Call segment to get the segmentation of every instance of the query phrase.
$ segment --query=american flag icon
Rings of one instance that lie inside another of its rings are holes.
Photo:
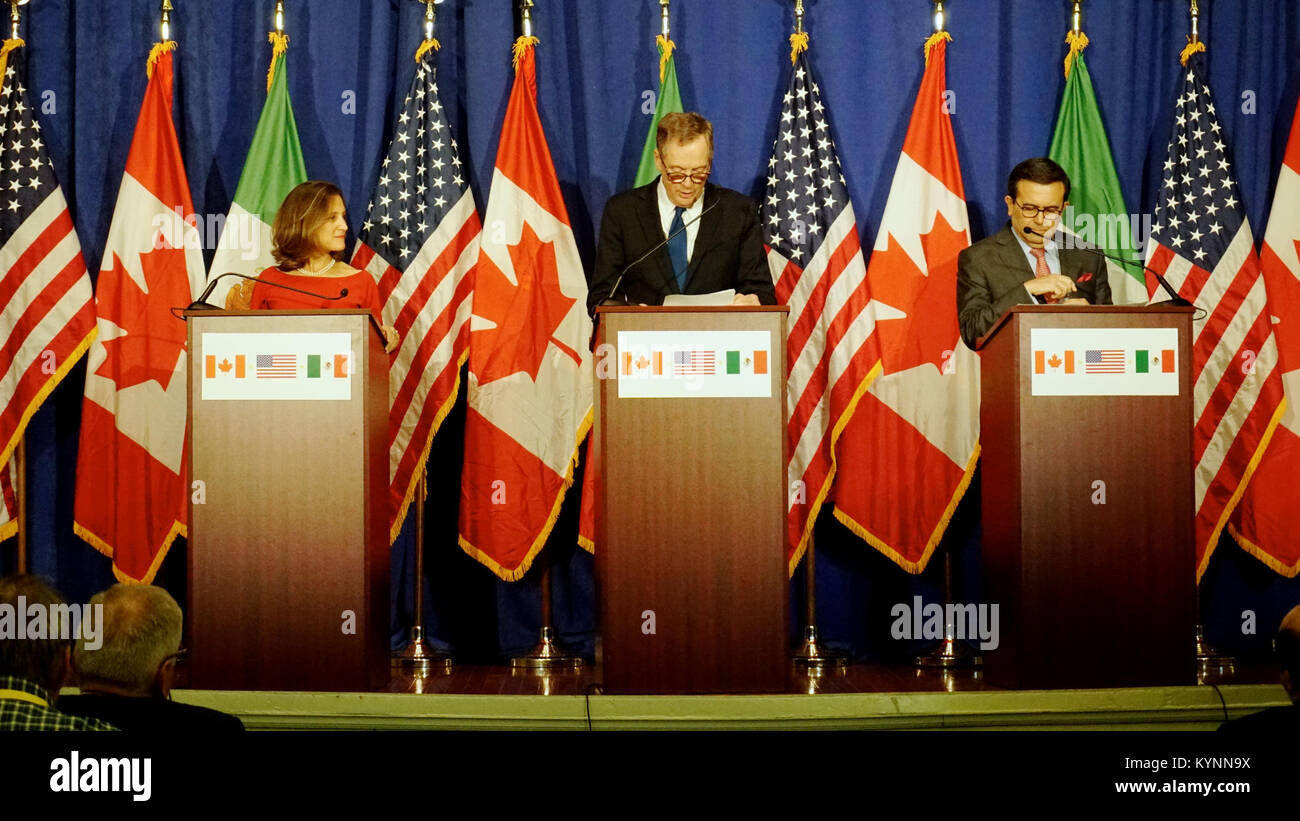
[[[1085,373],[1102,373],[1123,374],[1125,370],[1125,355],[1123,350],[1086,350],[1085,355]]]
[[[260,354],[256,356],[255,368],[256,378],[293,378],[297,376],[297,356],[293,354]]]
[[[673,374],[678,376],[693,375],[714,375],[716,371],[716,352],[710,351],[675,351],[673,355]]]

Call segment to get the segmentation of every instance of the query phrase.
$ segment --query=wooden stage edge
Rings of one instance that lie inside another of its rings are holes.
[[[791,675],[791,692],[767,695],[598,695],[591,684],[598,679],[591,671],[550,675],[512,674],[508,668],[457,668],[451,673],[418,678],[397,674],[387,692],[353,693],[174,690],[173,699],[238,715],[249,730],[996,730],[1214,730],[1225,720],[1287,703],[1285,692],[1277,683],[1237,683],[1121,689],[1012,691],[994,689],[966,673],[946,678],[939,674],[917,674],[909,669],[854,664],[845,675],[817,677]],[[1228,681],[1276,682],[1276,676],[1236,676]],[[895,685],[894,692],[878,691],[881,686]]]

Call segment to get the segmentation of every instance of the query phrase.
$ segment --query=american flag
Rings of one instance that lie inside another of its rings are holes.
[[[292,354],[260,354],[255,357],[256,378],[294,378],[297,374],[297,356]]]
[[[25,69],[20,52],[15,51],[0,61],[3,82],[0,92],[0,299],[0,336],[3,340],[0,356],[0,465],[7,476],[10,456],[23,435],[28,420],[51,390],[64,378],[92,342],[96,323],[92,287],[64,196],[56,178],[25,88]],[[13,522],[0,515],[0,536],[11,534]],[[4,493],[7,509],[11,494]]]
[[[481,225],[456,144],[440,102],[431,50],[422,56],[399,115],[352,262],[377,278],[385,324],[396,327],[402,343],[390,358],[389,427],[391,538],[396,539],[438,426],[453,405],[459,388],[459,370],[467,355],[473,272],[478,255]]]
[[[716,351],[675,351],[673,355],[673,374],[678,375],[714,375],[716,371]]]
[[[778,302],[789,306],[787,335],[788,479],[789,489],[787,526],[790,571],[798,564],[834,474],[833,446],[871,369],[880,358],[874,344],[869,344],[874,323],[868,304],[865,269],[856,222],[834,146],[827,111],[804,52],[797,55],[783,104],[769,169],[761,219]]]
[[[1162,273],[1180,294],[1204,311],[1193,323],[1193,374],[1197,579],[1202,575],[1223,527],[1250,475],[1252,461],[1272,430],[1282,395],[1276,344],[1266,307],[1266,295],[1252,236],[1231,171],[1228,146],[1203,71],[1203,55],[1193,54],[1185,67],[1175,103],[1175,123],[1169,144],[1148,252],[1148,266]],[[1148,275],[1148,291],[1156,297],[1154,278]]]
[[[1123,350],[1086,350],[1085,355],[1085,373],[1109,373],[1122,374],[1125,370],[1125,354]]]

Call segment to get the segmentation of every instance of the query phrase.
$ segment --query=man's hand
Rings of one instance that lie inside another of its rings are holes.
[[[1041,277],[1037,277],[1024,283],[1030,294],[1055,297],[1058,301],[1062,299],[1068,294],[1077,290],[1075,283],[1068,277],[1061,275],[1050,275]]]
[[[738,294],[734,295],[732,303],[733,306],[758,306],[761,304],[759,298],[756,294]]]

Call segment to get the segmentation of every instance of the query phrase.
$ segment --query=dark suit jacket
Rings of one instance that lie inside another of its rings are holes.
[[[973,349],[978,338],[988,332],[1002,314],[1014,305],[1035,303],[1022,284],[1035,278],[1035,273],[1008,223],[1001,231],[963,250],[958,259],[957,296],[961,335],[966,344]],[[1061,274],[1075,281],[1078,291],[1071,297],[1087,299],[1093,305],[1111,304],[1111,295],[1105,257],[1087,250],[1058,248]]]
[[[68,714],[107,721],[123,731],[164,734],[241,732],[245,729],[237,717],[212,709],[155,698],[141,698],[87,693],[60,697],[57,707]]]
[[[703,294],[733,288],[739,293],[756,294],[762,304],[776,305],[773,283],[763,248],[756,207],[752,200],[739,193],[708,183],[703,194],[703,209],[713,208],[702,215],[689,263],[685,291],[678,287],[666,245],[629,270],[618,287],[616,298],[634,304],[661,305],[669,293]],[[617,194],[610,199],[603,214],[588,302],[589,313],[607,299],[621,271],[665,239],[658,208],[657,189],[662,183],[657,177],[652,183]]]

